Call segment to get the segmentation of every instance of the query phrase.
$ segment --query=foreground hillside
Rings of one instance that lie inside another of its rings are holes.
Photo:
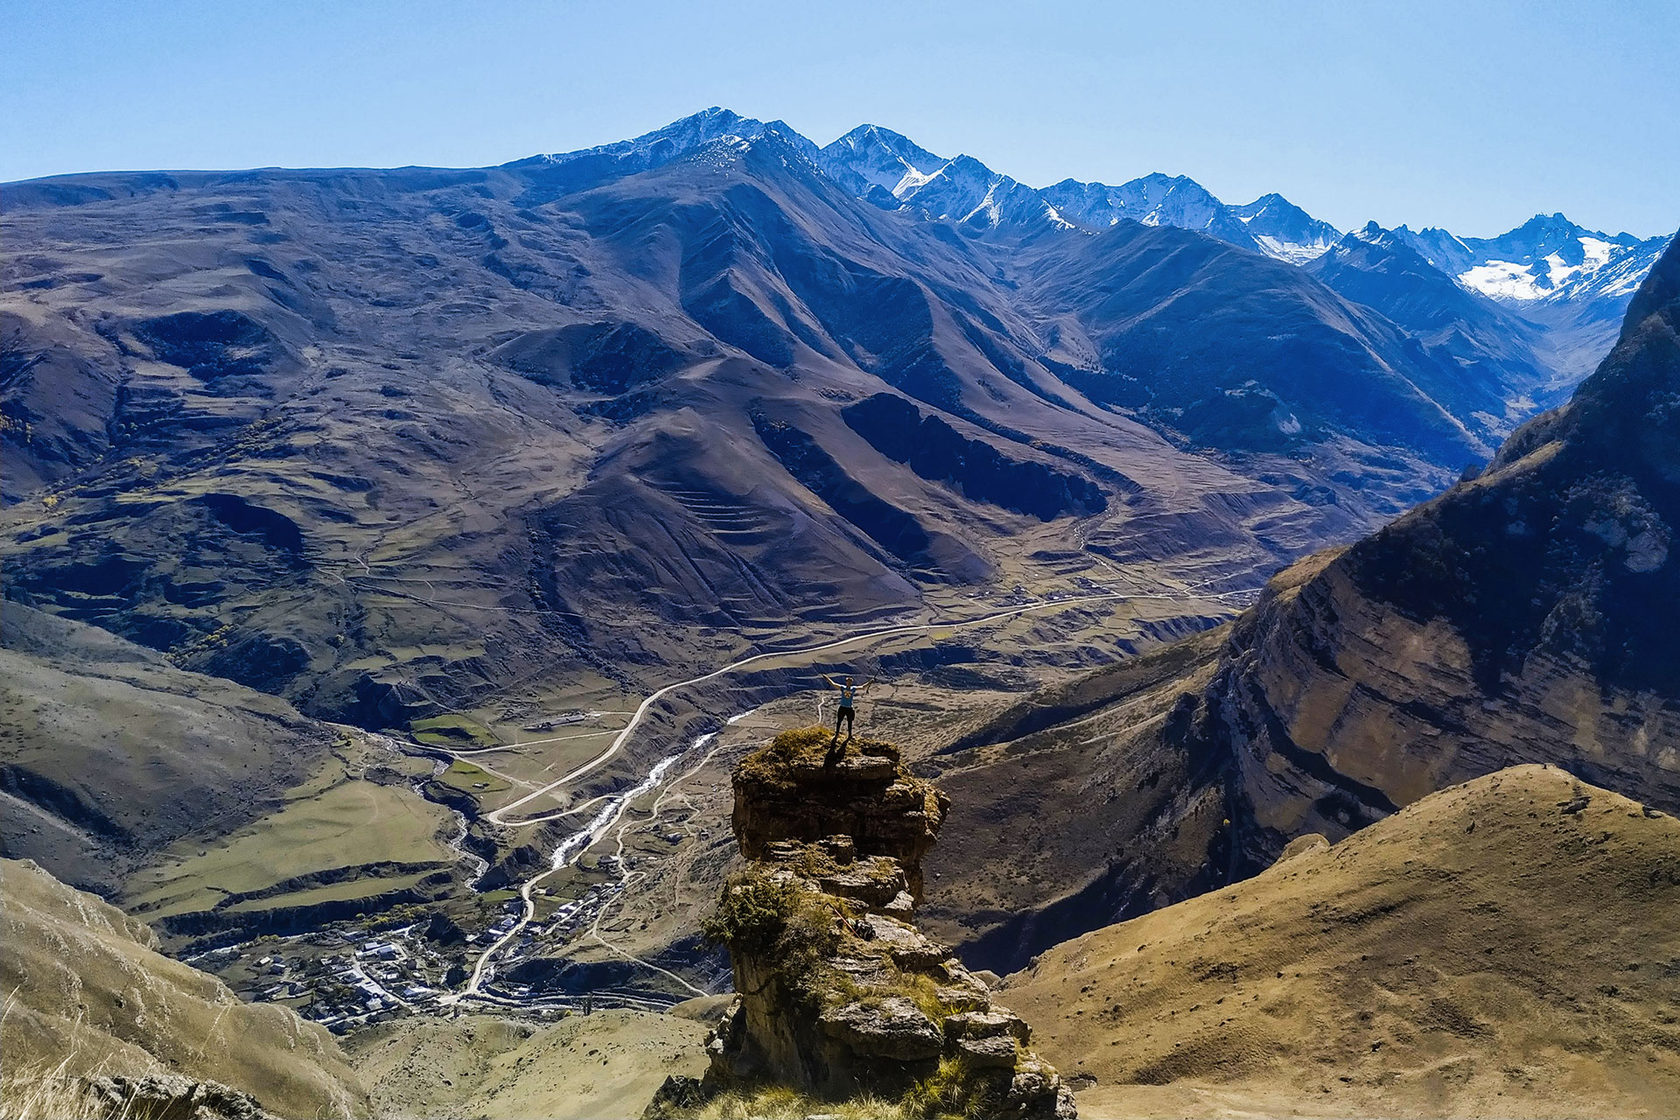
[[[1313,840],[1255,879],[1060,945],[1006,985],[1005,998],[1032,1022],[1045,1056],[1088,1086],[1077,1098],[1083,1116],[1339,1115],[1540,1117],[1675,1116],[1680,1083],[1680,821],[1547,767],[1516,767],[1436,794],[1332,847]]]
[[[542,1025],[483,1014],[446,1019],[425,1017],[376,1026],[346,1042],[357,1071],[366,1082],[379,1115],[406,1120],[453,1120],[465,1116],[499,1120],[590,1120],[639,1116],[668,1074],[695,1076],[705,1069],[705,1024],[680,1015],[608,1010]]]
[[[3,1033],[8,1100],[22,1100],[34,1078],[48,1070],[74,1078],[176,1073],[194,1081],[213,1081],[253,1096],[267,1110],[286,1117],[351,1117],[369,1114],[365,1092],[328,1032],[279,1007],[245,1005],[219,980],[157,952],[152,931],[115,908],[60,883],[29,861],[0,860],[0,889],[6,902],[0,913],[0,986],[6,994]]]

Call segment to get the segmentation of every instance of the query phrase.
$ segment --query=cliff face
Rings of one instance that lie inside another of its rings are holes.
[[[741,763],[734,774],[734,828],[748,867],[730,881],[706,932],[729,948],[738,998],[709,1042],[712,1064],[702,1086],[670,1084],[655,1110],[729,1089],[778,1084],[831,1101],[861,1095],[899,1101],[905,1115],[968,1114],[1067,1120],[1075,1115],[1071,1093],[1055,1070],[1032,1053],[1028,1025],[992,1000],[988,986],[912,923],[921,894],[922,860],[933,844],[949,803],[943,792],[908,773],[891,743],[863,740],[833,754],[828,731],[810,728],[785,733]]]
[[[1236,625],[1216,679],[1203,696],[1197,733],[1229,747],[1236,772],[1236,800],[1253,811],[1242,841],[1258,859],[1274,855],[1287,837],[1318,831],[1338,836],[1448,785],[1518,762],[1560,763],[1586,779],[1671,809],[1680,806],[1680,488],[1680,246],[1671,246],[1632,305],[1619,343],[1569,405],[1517,431],[1486,471],[1345,550],[1309,559],[1274,579],[1264,600]]]
[[[945,794],[929,783],[916,779],[901,765],[897,747],[876,740],[855,740],[842,751],[821,728],[779,735],[769,748],[745,758],[733,776],[734,802],[732,825],[742,853],[748,860],[776,862],[799,845],[822,844],[842,859],[848,841],[852,855],[847,861],[861,860],[863,866],[896,867],[905,896],[875,901],[878,890],[858,895],[851,876],[824,879],[819,885],[831,893],[907,914],[922,898],[922,861],[934,844],[950,803]]]

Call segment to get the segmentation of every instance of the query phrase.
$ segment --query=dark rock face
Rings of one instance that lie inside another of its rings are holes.
[[[652,1107],[653,1115],[679,1115],[714,1090],[769,1082],[834,1100],[864,1094],[932,1101],[945,1111],[987,1116],[1072,1120],[1072,1095],[1057,1073],[1029,1049],[1030,1030],[1018,1017],[992,1002],[988,986],[911,923],[920,892],[921,862],[935,839],[949,802],[934,786],[909,774],[892,745],[868,740],[837,751],[823,728],[787,732],[737,766],[734,830],[750,866],[728,885],[707,934],[728,947],[739,997],[709,1041],[713,1064],[702,1086],[672,1083]]]
[[[219,310],[212,312],[182,312],[143,320],[134,326],[135,336],[149,346],[157,360],[185,368],[195,378],[207,382],[226,377],[259,375],[283,355],[283,348],[271,332],[249,316],[235,310]]]
[[[102,1077],[91,1079],[89,1086],[111,1114],[141,1120],[275,1120],[252,1096],[215,1082],[195,1081],[177,1074],[152,1074],[140,1078]]]

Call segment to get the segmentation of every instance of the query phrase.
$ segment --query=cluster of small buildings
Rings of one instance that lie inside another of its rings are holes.
[[[299,937],[282,939],[268,954],[242,965],[239,945],[218,949],[202,955],[227,974],[226,978],[250,998],[273,1002],[290,1001],[302,1015],[335,1029],[382,1018],[436,999],[443,993],[442,977],[452,962],[438,953],[419,934],[415,925],[373,936],[360,929],[323,930]]]
[[[457,940],[453,952],[426,939],[424,922],[376,932],[354,926],[323,929],[307,934],[215,949],[198,955],[248,998],[288,1003],[306,1017],[338,1032],[431,1005],[456,986],[473,957],[517,927],[524,902],[514,897],[505,901],[503,913],[487,928],[465,935],[465,947]],[[617,884],[603,884],[576,899],[561,901],[552,913],[524,928],[518,939],[505,947],[497,962],[501,969],[544,941],[565,938],[587,923],[617,894]],[[533,998],[529,986],[510,986],[499,993],[521,1000]],[[618,861],[611,856],[600,859],[599,868],[616,876],[623,874]],[[255,949],[266,954],[253,960],[246,955]]]

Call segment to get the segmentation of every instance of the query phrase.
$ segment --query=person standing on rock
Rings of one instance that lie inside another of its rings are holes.
[[[857,686],[851,676],[844,677],[843,683],[837,683],[826,674],[822,674],[823,680],[840,692],[839,707],[837,711],[833,742],[839,741],[841,723],[845,723],[848,742],[853,738],[853,724],[855,713],[855,701],[858,694],[874,684],[873,678]]]

